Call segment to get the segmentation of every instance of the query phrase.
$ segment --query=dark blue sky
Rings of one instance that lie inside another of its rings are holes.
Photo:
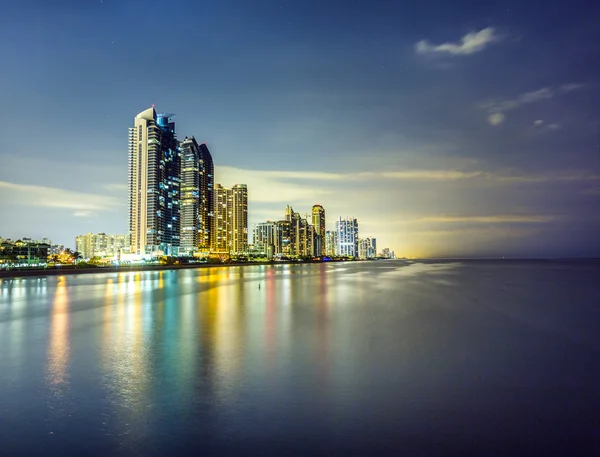
[[[46,236],[71,246],[75,235],[89,231],[118,233],[127,231],[127,130],[136,114],[154,103],[159,111],[175,113],[178,136],[193,135],[207,143],[215,159],[217,180],[226,186],[245,181],[250,187],[250,222],[281,218],[287,202],[306,213],[315,202],[325,206],[330,223],[338,216],[357,216],[362,236],[376,236],[380,243],[407,255],[600,255],[600,85],[600,5],[579,1],[514,2],[428,1],[185,1],[164,2],[127,0],[67,1],[16,1],[4,5],[0,21],[1,96],[0,114],[0,237]]]

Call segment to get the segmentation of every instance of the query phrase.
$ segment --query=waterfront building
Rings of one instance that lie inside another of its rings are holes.
[[[0,243],[0,265],[46,265],[50,246],[48,242],[40,240],[33,240],[26,238],[14,242],[8,239],[3,239]]]
[[[358,249],[359,253],[358,255],[360,259],[372,259],[377,257],[376,244],[376,239],[374,238],[359,239],[359,245]]]
[[[229,248],[228,238],[230,217],[229,216],[232,199],[231,196],[231,190],[226,188],[219,184],[215,184],[214,189],[214,213],[211,245],[212,247],[212,251],[219,253],[228,253],[230,249]]]
[[[175,133],[175,124],[170,120],[171,114],[157,114],[153,106],[134,117],[134,127],[129,129],[129,223],[131,251],[138,255],[177,255],[180,243],[180,177],[181,157]]]
[[[211,153],[205,143],[201,143],[199,147],[199,163],[200,183],[199,192],[200,196],[199,219],[200,226],[199,237],[199,246],[200,250],[209,250],[211,247],[211,241],[212,237],[211,233],[214,223],[214,165]]]
[[[326,255],[325,236],[326,238],[326,227],[325,212],[324,208],[320,205],[314,205],[312,208],[312,225],[314,226],[315,236],[315,243],[314,254],[321,257]]]
[[[275,250],[276,255],[286,256],[286,257],[291,255],[291,223],[287,220],[276,221]]]
[[[215,184],[214,189],[214,232],[212,238],[212,250],[215,252],[225,253],[244,254],[248,252],[248,192],[247,185],[243,184],[236,184],[231,189],[225,188],[219,184]]]
[[[248,190],[246,184],[235,184],[231,190],[232,194],[231,229],[231,252],[235,254],[242,254],[247,253],[248,249]]]
[[[122,253],[129,252],[130,248],[129,243],[129,236],[121,234],[112,235],[108,235],[104,233],[93,234],[92,232],[87,234],[77,236],[75,241],[76,251],[80,254],[83,259],[90,259],[94,257],[111,257],[118,256]]]
[[[337,244],[337,255],[344,257],[358,257],[358,221],[354,218],[344,218],[340,217],[336,222]]]
[[[276,238],[278,234],[277,225],[275,222],[268,221],[255,224],[253,231],[253,243],[254,249],[266,253],[266,254],[271,253],[270,258],[276,253],[276,244],[277,246]]]
[[[326,231],[325,236],[325,255],[331,257],[335,256],[336,254],[336,248],[337,244],[336,239],[337,239],[336,235],[336,231]]]
[[[214,167],[211,155],[205,144],[199,145],[194,137],[186,138],[180,143],[181,155],[181,237],[180,252],[191,255],[199,251],[209,251],[211,242],[211,232],[213,228],[214,200],[213,190],[214,186]]]
[[[199,246],[200,230],[200,168],[199,147],[194,137],[186,138],[180,143],[181,155],[181,215],[180,238],[180,253],[187,255],[191,255],[196,252]]]

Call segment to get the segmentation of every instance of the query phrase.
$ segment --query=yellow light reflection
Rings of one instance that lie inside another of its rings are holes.
[[[56,389],[60,390],[68,384],[68,377],[67,372],[70,352],[68,331],[69,329],[69,306],[67,288],[67,281],[65,277],[60,277],[57,286],[54,297],[51,314],[51,321],[50,336],[48,352],[48,360],[47,377],[50,384]]]

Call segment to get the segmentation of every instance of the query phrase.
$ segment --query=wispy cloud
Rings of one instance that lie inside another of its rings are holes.
[[[404,171],[388,172],[379,173],[380,177],[393,179],[410,180],[451,180],[468,179],[481,176],[483,172],[477,171],[469,171],[467,172],[451,170],[408,170]]]
[[[94,217],[97,215],[94,212],[86,210],[78,210],[80,211],[76,211],[73,215],[76,217]]]
[[[105,189],[111,192],[123,192],[128,190],[128,185],[126,184],[107,184],[103,186],[104,188]]]
[[[418,222],[441,223],[464,223],[487,224],[514,223],[547,223],[555,220],[557,217],[542,215],[490,215],[486,216],[432,216],[419,219]]]
[[[469,55],[484,50],[489,44],[502,40],[493,27],[488,27],[479,31],[469,33],[463,36],[459,43],[455,43],[449,42],[436,45],[430,43],[426,40],[419,41],[415,46],[415,51],[419,54],[432,54]]]
[[[494,99],[486,101],[480,104],[479,108],[487,112],[487,120],[490,125],[497,126],[503,123],[506,119],[506,113],[524,106],[552,99],[557,95],[581,89],[585,85],[572,83],[573,84],[566,84],[556,87],[545,87],[534,91],[526,92],[517,96],[516,98]],[[545,126],[545,130],[558,130],[561,126],[555,123]],[[533,125],[540,126],[543,124],[543,120],[536,120]]]
[[[546,87],[533,91],[524,93],[513,99],[497,99],[484,102],[480,106],[481,108],[486,110],[490,113],[502,113],[519,108],[524,105],[533,103],[553,98],[556,92],[550,88]]]
[[[106,211],[123,205],[121,199],[103,195],[79,192],[57,188],[41,186],[17,184],[4,181],[0,181],[0,203],[14,203],[22,205],[55,208],[60,208],[77,210],[82,211]]]
[[[599,176],[583,171],[559,172],[540,174],[533,174],[509,170],[493,172],[484,170],[413,169],[379,172],[374,171],[353,173],[318,173],[306,171],[271,171],[240,169],[232,167],[220,167],[221,172],[216,180],[227,187],[235,183],[244,183],[255,189],[263,189],[268,193],[259,200],[269,202],[284,201],[287,196],[296,192],[305,192],[310,193],[319,192],[324,193],[323,186],[327,182],[369,181],[378,180],[429,181],[449,181],[478,179],[489,182],[506,183],[517,182],[528,183],[562,181],[586,181],[600,179]],[[322,190],[315,190],[305,182],[311,180],[317,182]],[[559,128],[558,124],[551,124],[546,127]],[[274,194],[274,187],[279,190]]]
[[[524,106],[553,98],[560,93],[571,92],[580,89],[585,86],[582,84],[564,84],[559,87],[543,87],[540,89],[518,95],[516,98],[495,99],[486,101],[480,104],[479,107],[491,113],[504,113]]]

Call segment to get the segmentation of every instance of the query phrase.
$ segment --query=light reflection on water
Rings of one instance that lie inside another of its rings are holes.
[[[260,266],[0,280],[0,348],[0,403],[0,419],[10,418],[13,427],[0,429],[0,451],[21,447],[29,455],[73,452],[86,442],[100,454],[165,455],[177,444],[179,450],[226,450],[233,455],[246,455],[250,445],[256,455],[280,455],[291,446],[300,455],[342,451],[347,455],[397,453],[402,444],[430,450],[432,428],[455,449],[468,449],[471,435],[484,442],[503,432],[503,443],[518,444],[523,429],[532,437],[549,435],[532,429],[522,413],[523,404],[555,425],[564,427],[580,442],[591,444],[599,403],[600,370],[593,362],[600,352],[598,293],[595,281],[599,266],[491,266],[486,264],[373,262],[368,263]],[[570,400],[556,410],[551,409],[556,392]],[[566,276],[573,290],[568,299],[560,292]]]

